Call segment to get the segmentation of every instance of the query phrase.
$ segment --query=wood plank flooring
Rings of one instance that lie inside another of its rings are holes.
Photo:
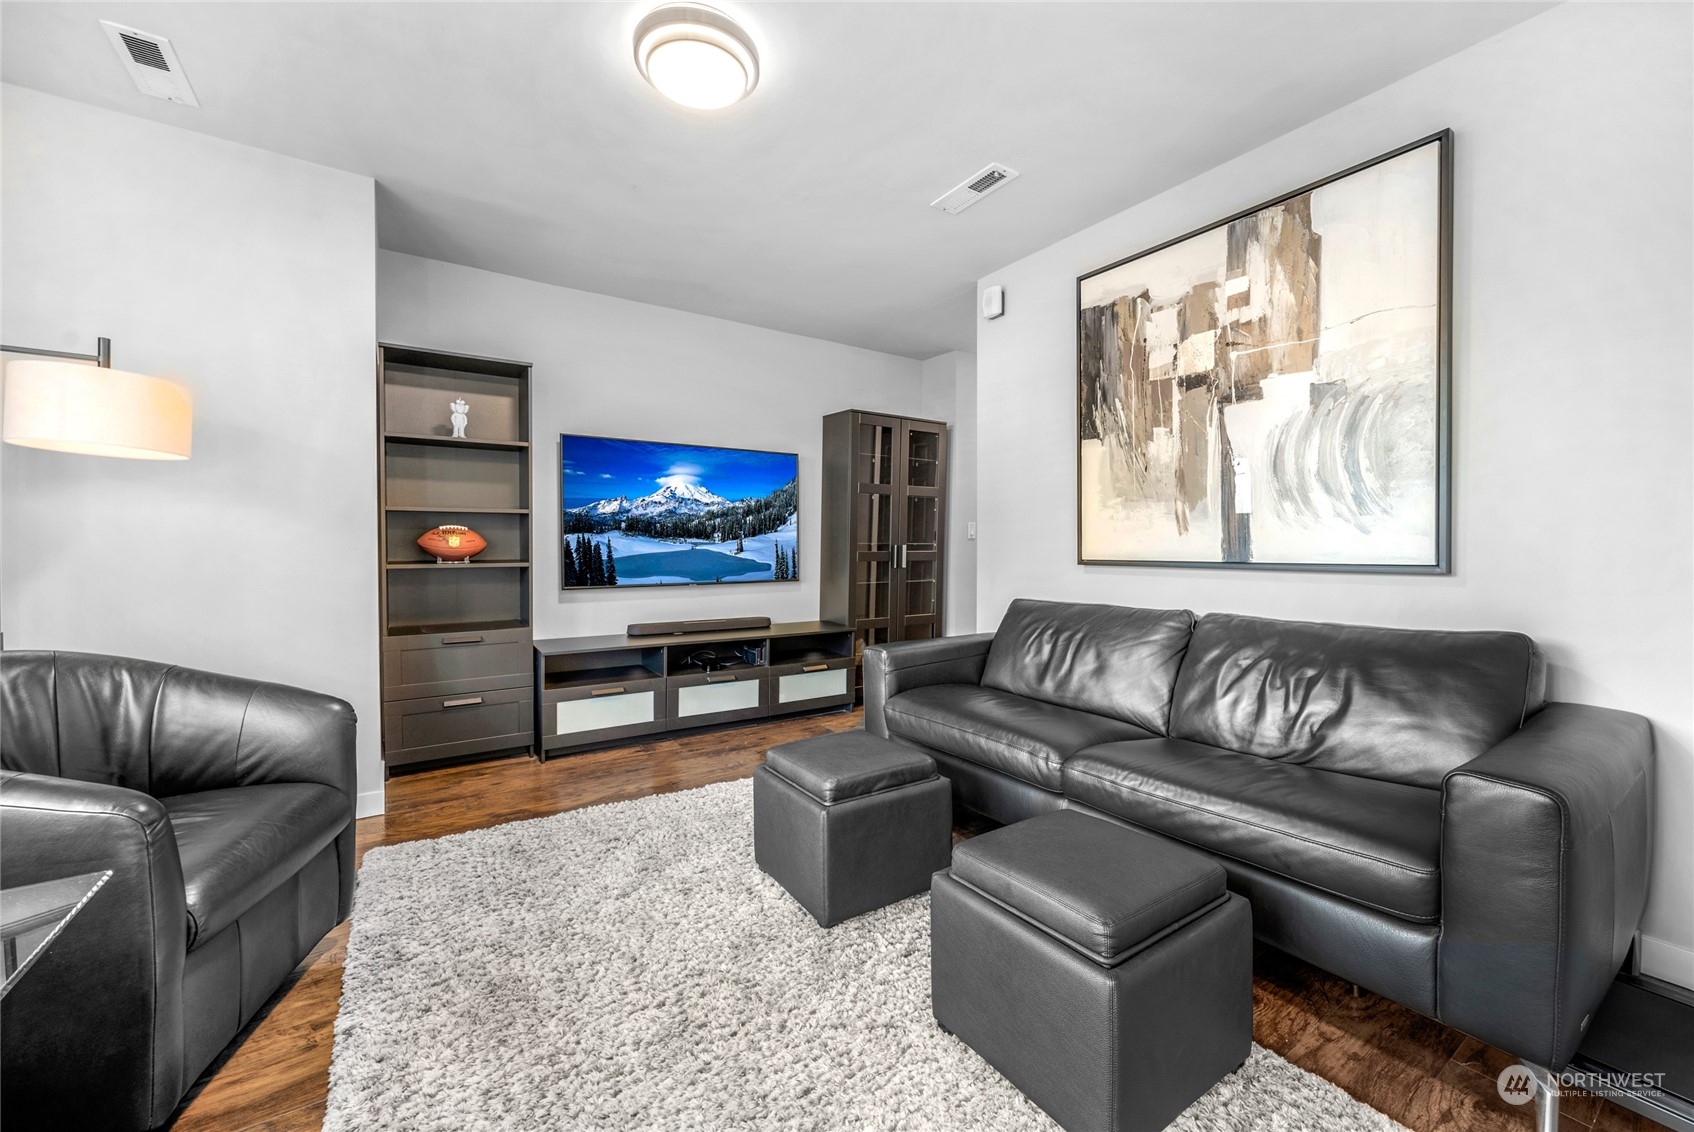
[[[1502,1053],[1368,992],[1355,997],[1342,981],[1273,949],[1260,948],[1255,959],[1255,1040],[1419,1132],[1533,1129],[1532,1106],[1507,1106],[1496,1093],[1495,1075],[1510,1059]],[[774,743],[860,726],[858,712],[806,717],[713,731],[539,763],[530,759],[504,759],[393,777],[387,785],[388,814],[358,822],[359,857],[371,846],[428,838],[600,804],[748,777]],[[348,934],[345,923],[325,938],[201,1082],[169,1126],[179,1132],[318,1132],[325,1108],[332,1043]],[[1564,1099],[1562,1132],[1662,1132],[1662,1127],[1608,1102],[1584,1095]],[[993,827],[985,820],[967,814],[954,835],[960,840]]]

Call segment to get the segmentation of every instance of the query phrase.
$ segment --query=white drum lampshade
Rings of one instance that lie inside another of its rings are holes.
[[[28,447],[83,454],[136,459],[172,460],[190,458],[192,435],[192,396],[185,387],[168,379],[67,361],[21,360],[8,364],[5,375],[3,441]]]

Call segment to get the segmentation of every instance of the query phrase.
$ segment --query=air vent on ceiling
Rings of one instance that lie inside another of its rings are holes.
[[[993,163],[970,179],[954,188],[933,202],[931,206],[951,214],[957,213],[1019,176],[1018,172],[998,163]]]
[[[101,19],[101,24],[130,77],[143,93],[188,106],[199,105],[170,43],[166,38]]]

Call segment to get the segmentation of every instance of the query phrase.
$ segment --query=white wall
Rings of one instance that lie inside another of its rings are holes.
[[[1691,522],[1691,319],[1694,285],[1690,270],[1694,83],[1690,80],[1690,9],[1683,5],[1566,4],[984,278],[1008,287],[1008,316],[979,326],[979,624],[991,628],[1017,595],[1413,626],[1496,627],[1528,631],[1548,649],[1555,697],[1639,711],[1654,720],[1658,745],[1659,821],[1644,956],[1648,972],[1694,986],[1694,657],[1694,526]],[[1456,133],[1454,392],[1455,573],[1450,577],[1390,577],[1079,566],[1075,565],[1075,277],[1449,125]]]
[[[921,362],[717,319],[390,252],[379,256],[377,335],[386,342],[532,362],[534,629],[538,638],[619,632],[630,622],[765,614],[777,621],[817,620],[819,612],[818,572],[822,416],[847,407],[916,415],[921,405]],[[562,592],[558,584],[559,434],[564,432],[798,452],[801,491],[800,581]]]
[[[188,462],[125,461],[5,447],[0,481],[0,594],[7,647],[90,651],[144,657],[303,686],[349,699],[359,714],[360,814],[382,808],[375,549],[374,353],[375,285],[374,186],[372,180],[9,85],[3,88],[3,183],[0,333],[11,344],[89,352],[97,335],[112,338],[115,366],[181,380],[195,398],[194,451]]]
[[[950,424],[947,515],[947,562],[944,583],[944,630],[947,636],[974,633],[976,621],[976,542],[967,537],[967,529],[976,519],[976,363],[974,355],[954,351],[923,362],[921,417]]]

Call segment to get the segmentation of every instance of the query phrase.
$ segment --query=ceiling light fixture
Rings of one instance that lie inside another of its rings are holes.
[[[750,37],[733,19],[714,9],[696,4],[669,4],[656,9],[642,19],[635,29],[635,62],[643,77],[664,96],[684,106],[704,110],[720,109],[738,102],[754,90],[759,78],[759,59]]]

